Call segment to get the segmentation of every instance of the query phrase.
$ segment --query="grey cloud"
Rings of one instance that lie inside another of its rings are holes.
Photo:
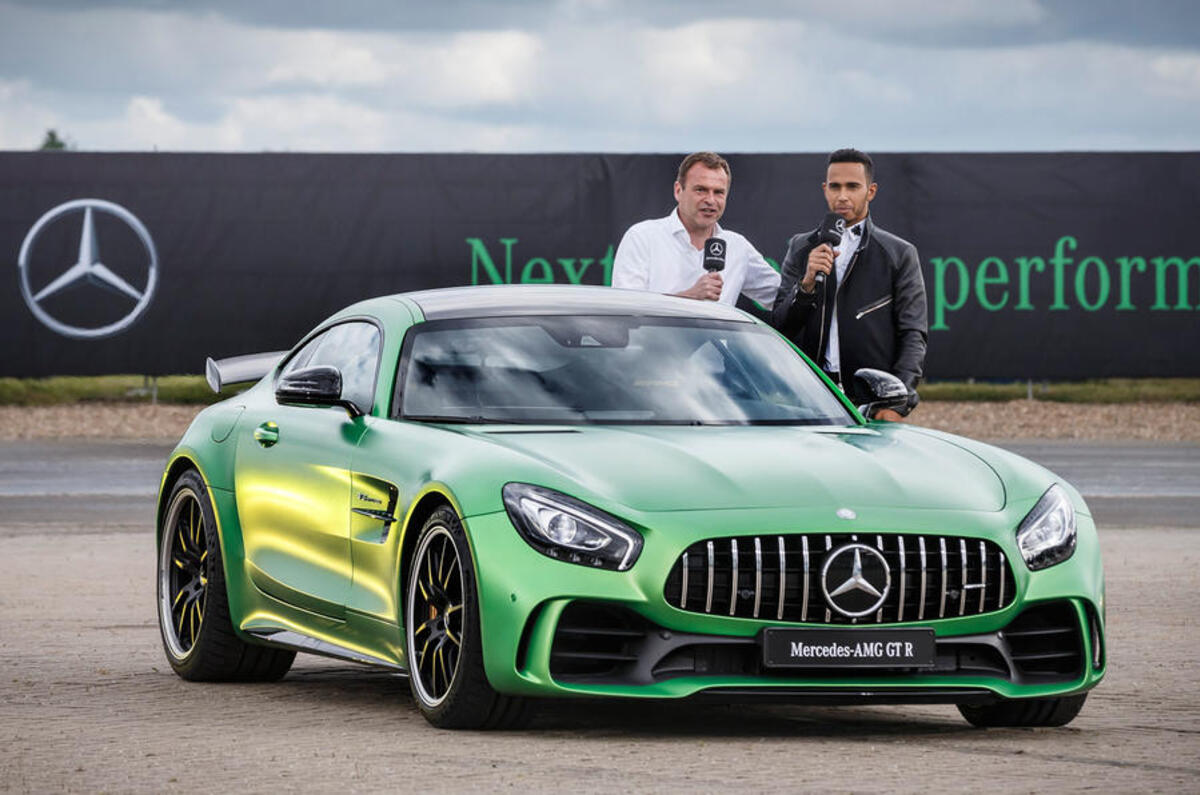
[[[805,21],[835,34],[839,32],[884,41],[936,47],[991,46],[1062,41],[1096,41],[1137,45],[1194,48],[1200,40],[1200,4],[1190,0],[894,0],[765,0],[732,4],[725,0],[691,0],[687,3],[646,0],[429,0],[357,0],[348,3],[325,0],[154,0],[12,0],[16,3],[47,10],[78,11],[107,8],[217,16],[248,25],[281,29],[319,29],[373,32],[394,31],[450,32],[463,30],[542,29],[557,21],[589,25],[620,19],[635,24],[670,27],[707,20],[745,19]],[[1027,4],[1040,13],[1028,15],[1013,11]]]

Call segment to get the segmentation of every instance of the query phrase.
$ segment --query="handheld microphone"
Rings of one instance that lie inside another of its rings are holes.
[[[703,266],[706,271],[713,272],[721,271],[725,268],[726,245],[723,239],[715,237],[711,237],[705,241],[704,248]]]
[[[829,244],[832,249],[840,245],[845,231],[845,220],[839,213],[831,212],[826,214],[818,230],[817,244]],[[815,285],[824,285],[827,275],[823,272],[818,272],[814,278]]]

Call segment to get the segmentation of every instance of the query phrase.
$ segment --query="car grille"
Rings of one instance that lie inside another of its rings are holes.
[[[672,567],[663,591],[668,604],[689,612],[787,622],[850,624],[916,621],[983,614],[1005,608],[1015,598],[1015,583],[1005,555],[995,543],[980,539],[929,535],[793,534],[785,535],[729,537],[698,542],[688,547]],[[828,554],[852,542],[878,548],[889,566],[892,584],[881,607],[860,619],[845,616],[827,606],[820,581]]]

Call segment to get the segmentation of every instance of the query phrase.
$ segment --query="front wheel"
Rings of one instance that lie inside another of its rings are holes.
[[[1055,727],[1067,725],[1076,717],[1083,707],[1087,693],[1065,697],[1008,701],[982,706],[958,705],[958,709],[965,719],[973,725],[980,728],[1003,727]]]
[[[197,471],[189,470],[178,479],[172,488],[159,532],[157,595],[159,624],[165,653],[172,668],[182,678],[195,681],[274,681],[285,675],[294,660],[295,653],[245,643],[236,635],[230,618],[220,546],[215,517],[206,486]]]
[[[465,532],[456,513],[446,505],[435,511],[423,525],[409,569],[405,617],[407,659],[412,695],[418,707],[432,726],[450,729],[505,728],[515,726],[525,718],[528,709],[524,699],[498,694],[491,686],[484,671],[478,601],[474,568]]]

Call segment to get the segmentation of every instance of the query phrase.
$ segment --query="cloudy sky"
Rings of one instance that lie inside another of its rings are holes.
[[[878,151],[1125,150],[1200,150],[1200,3],[1189,0],[840,0],[693,0],[687,3],[629,0],[0,0],[0,149],[33,149],[53,127],[79,150],[254,151],[676,152],[707,148],[729,152],[824,151],[847,143]]]

